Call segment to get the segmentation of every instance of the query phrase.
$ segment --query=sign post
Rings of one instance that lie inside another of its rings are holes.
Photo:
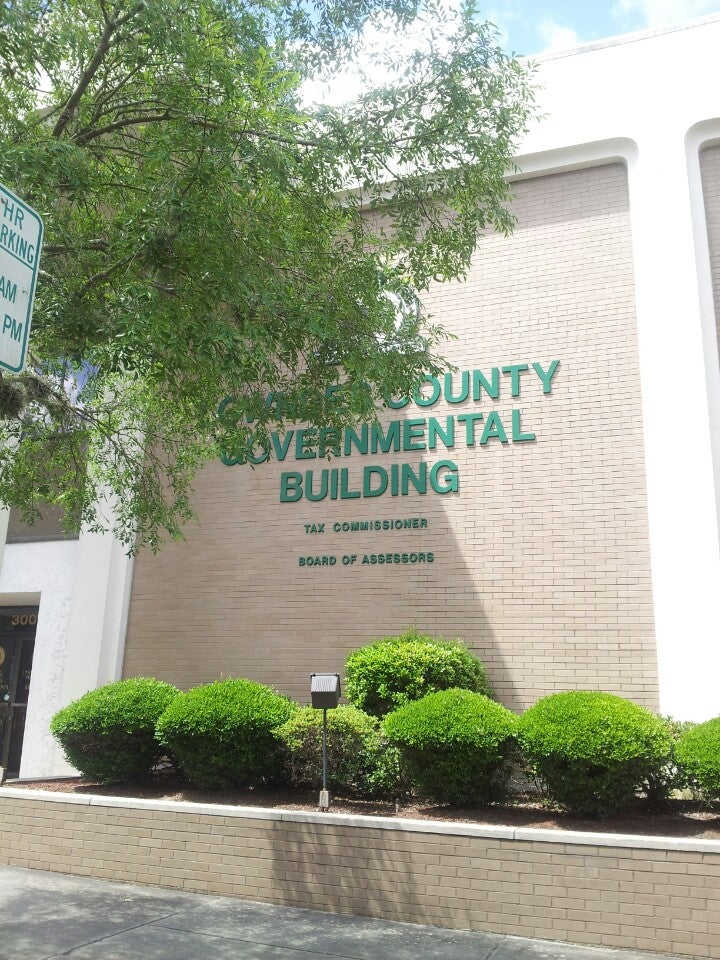
[[[4,186],[0,184],[0,367],[15,373],[21,372],[25,364],[43,232],[43,223],[40,215]]]

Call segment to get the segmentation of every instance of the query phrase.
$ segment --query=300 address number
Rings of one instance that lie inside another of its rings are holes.
[[[11,619],[11,625],[14,627],[20,626],[35,625],[37,624],[37,614],[24,614],[22,615],[14,615]]]

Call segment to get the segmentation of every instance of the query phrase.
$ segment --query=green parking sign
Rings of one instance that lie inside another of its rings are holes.
[[[27,350],[32,312],[43,233],[43,223],[40,215],[4,186],[0,184],[0,367],[18,373],[24,368]]]

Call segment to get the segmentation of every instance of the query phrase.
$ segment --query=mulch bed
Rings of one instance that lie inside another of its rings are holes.
[[[695,800],[673,800],[654,810],[639,800],[636,806],[606,819],[597,819],[575,816],[552,809],[538,801],[536,796],[519,794],[514,803],[470,808],[456,808],[408,803],[400,804],[332,798],[331,813],[396,817],[504,826],[707,839],[720,840],[720,804],[704,807]],[[317,811],[317,793],[285,790],[261,790],[247,789],[211,791],[194,788],[174,775],[160,774],[143,784],[103,786],[80,778],[59,780],[9,781],[5,786],[78,794],[89,793],[102,795],[274,808],[312,812]]]

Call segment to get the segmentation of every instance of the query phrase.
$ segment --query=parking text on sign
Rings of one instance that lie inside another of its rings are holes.
[[[39,215],[6,187],[0,185],[0,367],[17,373],[24,369],[43,232],[43,224]]]

